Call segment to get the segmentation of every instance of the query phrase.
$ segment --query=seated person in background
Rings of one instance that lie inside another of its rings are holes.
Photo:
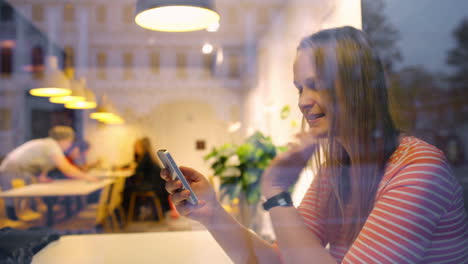
[[[98,180],[96,178],[88,175],[72,164],[65,158],[64,151],[71,147],[74,137],[74,132],[72,128],[67,126],[56,126],[49,130],[49,137],[45,138],[31,140],[19,146],[8,154],[0,165],[0,185],[4,191],[12,188],[11,184],[11,180],[17,178],[24,179],[26,183],[31,183],[34,176],[41,182],[46,182],[51,180],[46,176],[48,171],[57,168],[67,177],[92,181]],[[12,199],[6,199],[6,204],[9,215],[14,216],[13,203]]]
[[[155,159],[149,138],[145,137],[135,141],[134,150],[135,171],[134,175],[130,177],[126,180],[124,194],[124,207],[127,211],[131,193],[137,191],[155,191],[159,198],[160,199],[163,212],[169,211],[168,193],[165,189],[165,182],[161,179],[160,174],[161,169]]]

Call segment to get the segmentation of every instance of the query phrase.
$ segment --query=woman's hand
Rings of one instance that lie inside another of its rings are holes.
[[[172,201],[176,207],[179,214],[189,217],[200,222],[206,226],[211,224],[216,214],[220,208],[222,208],[216,197],[215,191],[206,178],[202,174],[191,168],[181,166],[180,169],[198,198],[200,202],[196,205],[191,205],[187,200],[190,195],[190,190],[182,190],[182,183],[179,179],[171,180],[169,171],[166,169],[161,169],[161,177],[168,182],[166,182],[166,190],[171,194],[170,196]]]
[[[286,191],[296,182],[302,169],[306,166],[308,161],[318,148],[318,144],[316,138],[309,132],[303,132],[296,134],[296,143],[289,143],[289,147],[287,151],[280,154],[272,161],[270,165],[263,174],[261,186],[263,195],[268,198],[281,192]]]

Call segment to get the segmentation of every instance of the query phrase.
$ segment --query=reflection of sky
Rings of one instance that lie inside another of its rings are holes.
[[[421,64],[431,71],[447,71],[450,69],[445,64],[447,51],[455,46],[455,42],[452,33],[454,29],[460,22],[463,17],[468,17],[468,0],[384,0],[386,4],[386,14],[390,21],[401,33],[401,39],[399,43],[403,54],[402,66]]]

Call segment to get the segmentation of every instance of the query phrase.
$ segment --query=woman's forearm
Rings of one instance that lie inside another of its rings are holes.
[[[272,245],[257,236],[239,223],[221,207],[219,207],[210,221],[204,224],[215,239],[228,255],[234,263],[249,263],[270,263],[268,264],[280,263],[279,255],[275,251]]]
[[[337,262],[322,245],[319,240],[311,230],[309,230],[298,213],[296,208],[292,207],[274,207],[270,212],[274,229],[276,236],[276,240],[280,249],[282,260],[286,263],[315,263],[326,264],[331,263],[335,264]]]

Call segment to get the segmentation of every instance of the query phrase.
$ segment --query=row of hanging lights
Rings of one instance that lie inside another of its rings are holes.
[[[157,31],[172,32],[183,32],[200,30],[205,29],[209,31],[216,31],[219,26],[220,15],[214,10],[213,0],[137,0],[135,20],[136,24],[144,28]],[[50,103],[63,104],[66,108],[73,109],[97,109],[90,114],[90,118],[108,124],[123,124],[124,120],[116,112],[105,97],[101,97],[101,103],[97,103],[94,93],[87,87],[84,79],[70,81],[63,72],[58,69],[58,62],[56,57],[50,56],[47,62],[45,77],[36,88],[30,90],[30,94],[34,96],[49,97]]]
[[[96,109],[89,117],[106,124],[121,124],[125,123],[123,119],[115,111],[109,112],[107,116],[100,116],[99,114],[106,108],[109,103],[107,99],[102,98],[98,105],[95,94],[88,88],[87,88],[85,79],[73,80],[69,80],[63,72],[58,69],[58,64],[57,57],[53,56],[49,56],[47,59],[46,71],[43,79],[39,81],[37,87],[30,90],[30,94],[34,96],[45,97],[49,97],[49,102],[57,104],[63,104],[65,108],[72,109]]]
[[[102,96],[101,99],[100,103],[97,108],[94,112],[90,114],[90,119],[94,119],[107,124],[123,124],[124,120],[117,114],[116,115],[117,112],[113,106],[108,100],[106,96]]]

